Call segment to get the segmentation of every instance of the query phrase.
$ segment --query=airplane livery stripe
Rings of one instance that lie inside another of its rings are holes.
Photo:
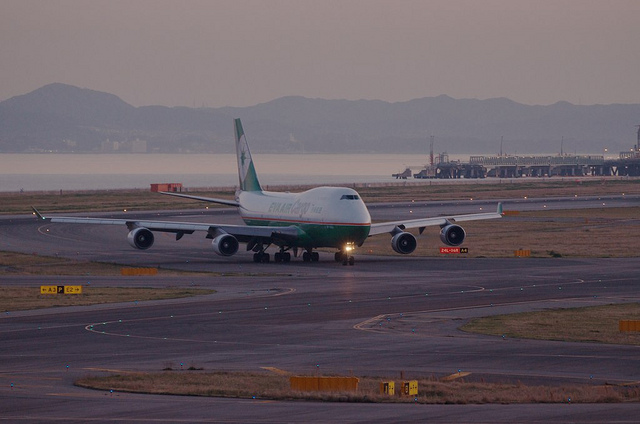
[[[310,221],[292,220],[280,218],[268,218],[250,217],[246,216],[242,218],[246,222],[250,222],[257,221],[261,222],[278,223],[282,223],[286,225],[294,224],[307,225],[314,225],[325,226],[329,225],[342,226],[360,226],[364,227],[372,225],[370,223],[362,223],[332,222]]]

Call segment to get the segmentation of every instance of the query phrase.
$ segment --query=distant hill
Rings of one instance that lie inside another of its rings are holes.
[[[427,154],[429,135],[435,135],[435,152],[496,154],[500,149],[500,138],[504,136],[503,151],[510,154],[560,153],[562,137],[564,152],[601,153],[605,147],[611,152],[627,150],[636,143],[634,125],[640,124],[640,104],[626,105],[621,104],[582,106],[561,102],[547,106],[530,106],[517,103],[505,98],[483,100],[469,99],[454,99],[444,95],[396,103],[366,100],[355,101],[312,99],[301,97],[285,97],[251,107],[237,108],[133,107],[114,95],[54,82],[30,93],[0,102],[0,152],[18,152],[41,151],[74,152],[126,151],[134,139],[146,141],[147,152],[233,152],[232,118],[241,117],[254,152],[317,152],[406,153]]]

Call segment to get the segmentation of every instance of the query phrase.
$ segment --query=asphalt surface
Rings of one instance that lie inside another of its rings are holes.
[[[386,257],[359,256],[354,267],[338,265],[327,252],[318,263],[254,264],[245,252],[228,259],[214,255],[207,240],[194,234],[176,242],[171,235],[158,235],[156,245],[147,252],[135,251],[126,242],[126,229],[115,227],[46,224],[29,217],[0,217],[0,250],[31,252],[132,265],[215,271],[214,276],[148,277],[85,277],[0,276],[0,285],[82,284],[86,288],[98,286],[191,286],[218,290],[215,294],[187,299],[5,313],[0,320],[0,422],[213,422],[425,422],[638,422],[639,404],[465,405],[407,405],[266,401],[127,394],[87,390],[72,386],[77,377],[107,372],[196,367],[208,370],[257,371],[269,366],[291,372],[378,376],[398,380],[402,371],[406,377],[440,376],[470,371],[472,379],[539,384],[626,384],[640,381],[639,347],[523,340],[467,334],[457,329],[471,317],[549,308],[639,301],[640,259],[498,259]],[[483,203],[468,201],[458,205],[414,204],[372,205],[373,219],[410,214],[468,213],[495,207],[495,202]],[[184,211],[135,214],[147,218],[233,223],[238,218],[230,211]],[[638,198],[564,199],[572,208],[638,204]],[[561,207],[561,202],[542,200],[518,204],[505,201],[505,209]]]

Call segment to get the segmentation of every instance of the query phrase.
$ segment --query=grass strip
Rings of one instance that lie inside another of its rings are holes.
[[[428,181],[405,183],[390,183],[384,186],[348,186],[355,187],[365,202],[398,202],[473,199],[531,198],[569,196],[587,196],[633,194],[640,194],[640,179],[617,180],[595,179],[544,181],[516,179],[491,183],[478,180],[457,180],[452,183],[432,183]],[[0,214],[22,214],[31,212],[31,207],[35,206],[44,214],[79,212],[115,212],[143,210],[164,210],[206,207],[218,207],[214,204],[185,199],[178,199],[141,189],[105,190],[19,193],[5,192],[0,193]],[[191,189],[188,194],[212,197],[225,198],[233,200],[235,190],[231,187],[227,189]],[[304,191],[312,186],[270,187],[272,191]]]
[[[42,256],[35,254],[27,254],[15,252],[0,251],[0,275],[43,275],[88,276],[92,275],[111,276],[121,275],[122,265],[84,261],[80,261],[59,257]],[[180,273],[173,271],[159,270],[159,274],[166,275],[177,275]]]
[[[553,340],[567,342],[589,342],[628,345],[640,345],[640,332],[619,332],[619,320],[640,320],[640,303],[628,303],[589,307],[558,309],[544,311],[499,315],[474,319],[460,328],[466,332],[514,338],[520,338],[542,340]]]
[[[82,285],[82,294],[40,294],[40,287],[28,287],[0,286],[0,311],[4,312],[68,306],[85,306],[99,304],[182,298],[215,293],[215,290],[177,287],[163,288],[141,287],[128,288],[120,287],[92,287],[88,285]],[[53,285],[64,285],[54,283]]]
[[[379,390],[380,383],[388,379],[373,377],[360,377],[358,392],[297,392],[290,389],[288,376],[262,373],[243,373],[192,371],[166,371],[148,373],[130,373],[105,376],[88,376],[75,381],[76,386],[108,391],[172,395],[224,397],[255,399],[325,401],[385,403],[459,404],[573,403],[599,403],[636,402],[640,401],[640,388],[628,386],[591,385],[530,386],[519,383],[508,384],[504,383],[468,382],[463,379],[444,383],[432,377],[413,379],[418,381],[418,396],[380,395]]]
[[[639,257],[640,249],[635,248],[640,230],[640,207],[608,208],[528,211],[494,220],[464,222],[462,225],[467,233],[463,246],[469,249],[469,254],[451,255],[444,255],[439,252],[440,241],[438,227],[427,227],[421,236],[417,230],[410,230],[417,237],[418,246],[411,256],[438,257],[451,260],[458,258],[469,257],[501,258],[514,257],[515,250],[529,250],[532,258],[567,257]],[[393,254],[387,233],[369,238],[361,248],[357,250],[357,254]]]

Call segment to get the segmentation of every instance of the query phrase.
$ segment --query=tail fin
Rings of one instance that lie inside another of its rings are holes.
[[[236,147],[238,167],[240,190],[245,191],[262,191],[260,184],[258,180],[249,149],[240,119],[234,119],[235,129]]]

